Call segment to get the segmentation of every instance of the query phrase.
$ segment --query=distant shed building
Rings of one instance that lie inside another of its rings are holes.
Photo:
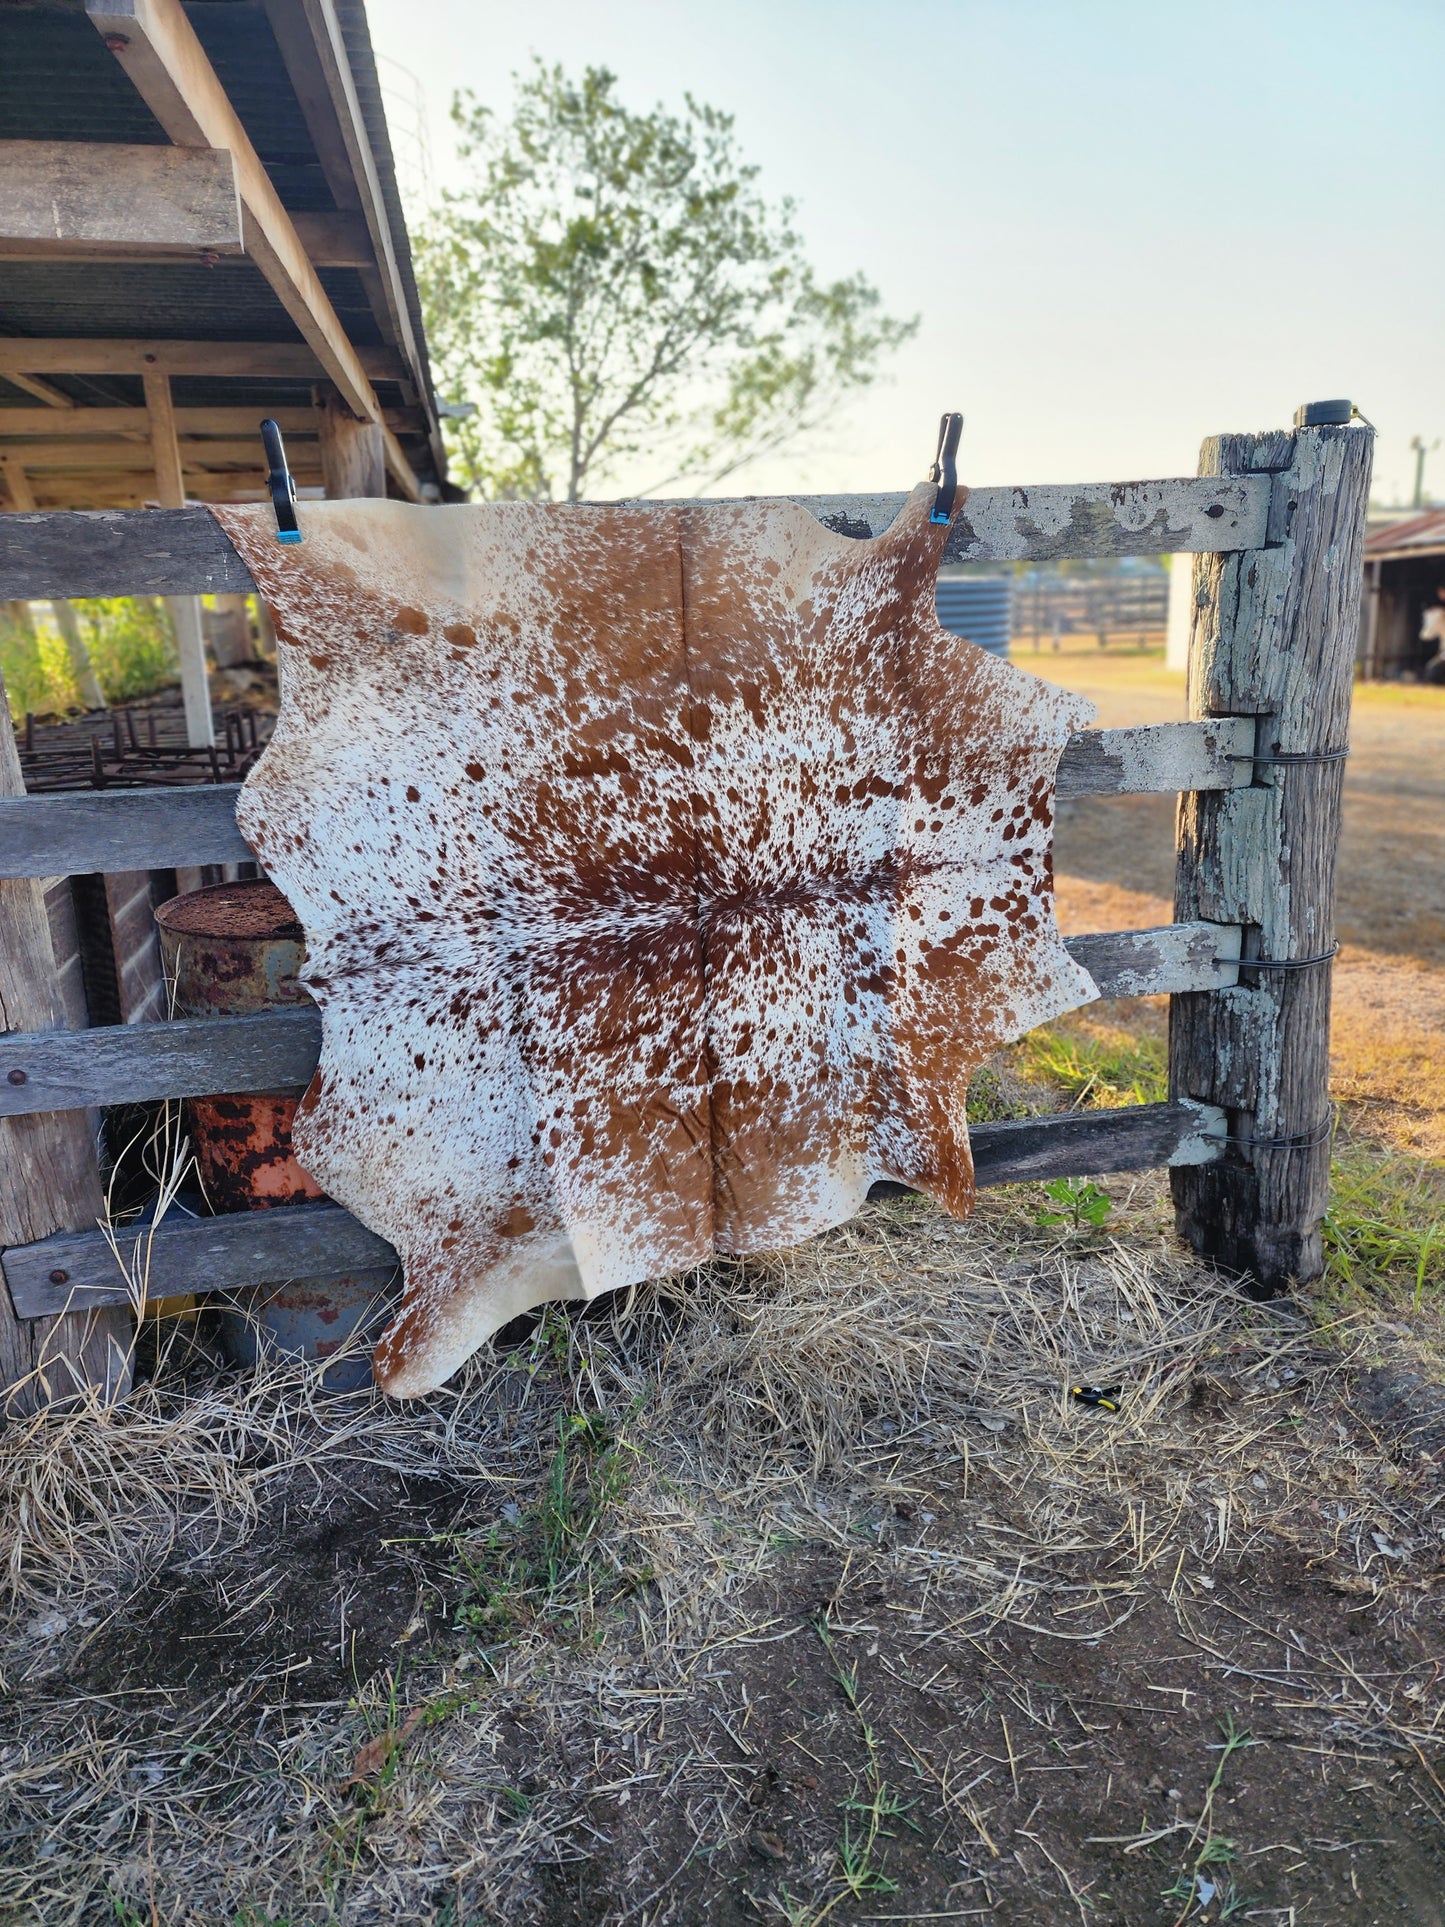
[[[1435,652],[1435,645],[1420,639],[1421,617],[1445,580],[1445,509],[1435,509],[1376,529],[1365,542],[1365,584],[1359,647],[1361,674],[1368,679],[1396,679],[1418,675]]]
[[[973,642],[991,653],[1006,657],[1009,652],[1013,599],[1013,578],[941,574],[937,581],[936,608],[939,623],[944,629]]]

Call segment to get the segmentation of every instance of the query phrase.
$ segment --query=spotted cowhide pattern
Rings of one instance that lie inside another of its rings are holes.
[[[1059,941],[1052,904],[1051,801],[1059,751],[1090,706],[939,628],[933,589],[946,528],[930,522],[926,486],[880,538],[844,539],[785,501],[676,508],[505,504],[424,508],[371,500],[303,506],[301,547],[279,546],[268,507],[216,510],[271,606],[280,643],[283,699],[278,730],[241,794],[240,823],[306,927],[307,983],[324,1012],[322,1063],[297,1117],[296,1150],[314,1178],[403,1255],[405,1298],[376,1355],[379,1382],[400,1396],[433,1389],[501,1325],[545,1299],[588,1297],[708,1259],[789,1245],[847,1219],[881,1177],[912,1185],[962,1216],[974,1196],[964,1099],[971,1072],[999,1044],[1097,993]]]

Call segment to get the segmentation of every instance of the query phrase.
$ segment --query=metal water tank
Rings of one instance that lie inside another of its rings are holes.
[[[1012,577],[940,576],[937,583],[936,598],[937,616],[942,627],[997,655],[1008,656],[1011,625],[1013,582]]]

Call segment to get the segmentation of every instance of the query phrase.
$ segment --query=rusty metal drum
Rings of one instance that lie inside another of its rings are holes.
[[[155,913],[175,1017],[235,1016],[312,1001],[297,979],[305,954],[302,928],[288,900],[272,882],[255,879],[204,888],[173,899]],[[201,1186],[211,1211],[222,1213],[318,1199],[323,1194],[296,1161],[291,1146],[291,1130],[300,1091],[225,1095],[188,1101]]]
[[[297,977],[305,957],[303,929],[290,903],[273,883],[258,879],[207,887],[175,898],[156,912],[174,1016],[194,1018],[233,1016],[312,1001]],[[208,1207],[217,1214],[295,1205],[324,1195],[295,1159],[291,1131],[301,1091],[285,1091],[225,1094],[186,1101],[201,1185]],[[236,1297],[222,1319],[227,1346],[235,1363],[253,1365],[263,1349],[326,1363],[353,1332],[372,1337],[385,1319],[394,1288],[394,1269],[382,1268],[260,1286]],[[352,1347],[325,1375],[333,1389],[350,1389],[371,1382],[368,1352]]]

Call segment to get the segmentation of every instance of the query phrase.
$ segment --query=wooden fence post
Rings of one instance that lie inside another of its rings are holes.
[[[0,1248],[26,1244],[60,1230],[92,1230],[104,1213],[95,1146],[85,1111],[68,1111],[0,1118]],[[26,1321],[17,1318],[7,1290],[0,1286],[0,1416],[18,1416],[92,1386],[109,1396],[121,1394],[130,1382],[133,1321],[128,1309],[101,1308]],[[66,1027],[41,880],[0,878],[0,1032],[59,1029]],[[3,685],[0,680],[0,796],[23,794],[23,783]]]
[[[1244,925],[1243,955],[1304,966],[1243,971],[1237,987],[1171,999],[1171,1092],[1224,1106],[1234,1144],[1219,1161],[1170,1173],[1180,1234],[1200,1252],[1253,1275],[1267,1292],[1320,1275],[1330,1163],[1328,1069],[1331,971],[1326,958],[1334,946],[1335,869],[1361,591],[1362,546],[1372,455],[1372,431],[1337,420],[1288,432],[1221,436],[1204,443],[1199,473],[1214,476],[1268,472],[1275,478],[1268,547],[1197,558],[1189,662],[1189,714],[1256,717],[1254,774],[1249,788],[1180,797],[1175,916]]]

